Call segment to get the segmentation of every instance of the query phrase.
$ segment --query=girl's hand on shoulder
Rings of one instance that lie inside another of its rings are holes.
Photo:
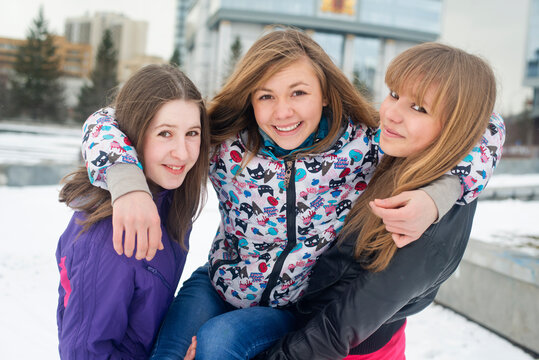
[[[121,256],[123,252],[127,257],[132,257],[134,250],[136,241],[136,259],[140,260],[144,258],[149,261],[155,256],[157,250],[164,249],[161,239],[162,233],[161,234],[160,218],[155,204],[151,197],[148,193],[141,191],[134,191],[117,198],[113,204],[113,213],[112,217],[113,229],[113,243],[115,251]]]
[[[436,221],[438,217],[438,210],[432,198],[425,192],[421,190],[415,190],[413,191],[407,191],[392,197],[384,199],[376,199],[369,203],[374,214],[382,218],[388,232],[392,233],[392,237],[397,247],[401,248],[418,239],[432,223]]]
[[[196,340],[196,336],[193,336],[192,338],[192,342],[190,346],[187,351],[186,356],[185,354],[184,360],[194,360],[196,355],[196,346],[197,342]]]

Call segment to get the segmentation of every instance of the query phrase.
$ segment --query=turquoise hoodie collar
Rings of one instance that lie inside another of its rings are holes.
[[[261,151],[265,154],[274,158],[277,157],[284,157],[292,154],[301,150],[307,150],[326,137],[329,131],[329,123],[326,117],[322,115],[318,129],[309,136],[301,145],[294,149],[290,150],[284,149],[279,146],[259,127],[259,132],[263,139],[263,147]]]

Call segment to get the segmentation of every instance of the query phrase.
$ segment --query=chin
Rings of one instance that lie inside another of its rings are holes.
[[[183,183],[183,178],[182,181],[176,182],[164,182],[160,184],[158,184],[162,189],[167,190],[174,190],[180,187]]]

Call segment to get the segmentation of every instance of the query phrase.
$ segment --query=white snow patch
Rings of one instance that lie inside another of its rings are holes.
[[[71,217],[71,211],[63,204],[57,202],[59,186],[16,188],[0,187],[0,237],[2,253],[0,260],[0,317],[2,325],[0,329],[0,359],[58,359],[56,317],[59,277],[55,256],[57,241]],[[505,340],[477,325],[439,306],[431,306],[421,313],[409,319],[407,329],[407,357],[414,360],[431,359],[435,360],[458,359],[523,360],[533,358]],[[201,216],[197,221],[191,236],[191,247],[182,281],[189,277],[191,272],[206,261],[208,250],[219,220],[215,195],[210,188],[210,198]],[[477,212],[474,234],[481,235],[481,228],[490,231],[489,225],[481,222],[505,224],[506,230],[516,232],[516,225],[509,221],[498,221],[481,213],[488,210],[489,205],[481,205]],[[501,206],[516,215],[524,212],[539,213],[539,202],[528,203],[516,202],[511,207]],[[529,228],[530,234],[539,235],[539,226]],[[505,213],[496,215],[502,219]]]

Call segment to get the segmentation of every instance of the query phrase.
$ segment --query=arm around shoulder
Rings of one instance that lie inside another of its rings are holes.
[[[366,339],[382,325],[391,319],[396,320],[420,311],[426,307],[432,300],[429,296],[455,269],[461,258],[468,239],[475,207],[475,203],[465,206],[454,206],[438,224],[434,224],[419,240],[397,251],[389,266],[381,272],[360,274],[345,286],[333,285],[323,291],[337,291],[330,302],[309,321],[304,328],[288,334],[273,347],[261,355],[260,359],[335,359],[347,356],[350,349],[358,345]]]
[[[505,139],[505,126],[503,118],[497,113],[493,113],[490,117],[488,126],[481,139],[467,156],[455,167],[451,170],[451,174],[458,176],[462,185],[463,194],[457,203],[462,205],[469,203],[479,196],[480,192],[485,188],[502,156],[503,146]]]
[[[103,108],[90,116],[83,125],[83,137],[81,149],[83,158],[88,171],[88,175],[92,184],[107,190],[107,171],[112,165],[117,163],[132,164],[142,168],[137,156],[136,152],[130,141],[118,127],[115,117],[114,109],[110,108]]]

